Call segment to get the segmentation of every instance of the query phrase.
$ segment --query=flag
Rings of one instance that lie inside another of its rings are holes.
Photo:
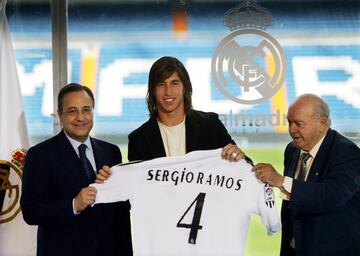
[[[0,256],[31,256],[36,254],[36,226],[30,226],[25,223],[23,219],[19,203],[21,191],[22,171],[26,150],[29,145],[22,100],[17,72],[15,59],[5,14],[5,0],[0,0]]]

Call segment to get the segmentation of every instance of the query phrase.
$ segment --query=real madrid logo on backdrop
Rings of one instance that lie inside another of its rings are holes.
[[[247,0],[243,2],[227,11],[224,16],[224,24],[233,32],[224,38],[217,47],[212,57],[212,78],[218,88],[224,96],[236,102],[244,104],[257,104],[269,98],[276,93],[283,83],[285,78],[287,67],[284,52],[282,48],[275,38],[264,31],[271,24],[272,20],[271,12],[252,1]]]
[[[22,170],[24,166],[25,158],[27,150],[23,149],[18,149],[12,152],[12,158],[11,162],[0,160],[0,224],[3,224],[9,222],[14,219],[21,210],[19,205],[20,195],[20,188],[22,181]]]

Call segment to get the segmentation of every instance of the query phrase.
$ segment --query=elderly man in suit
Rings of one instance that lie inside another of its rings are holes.
[[[121,162],[121,154],[118,147],[109,143],[90,137],[89,133],[93,126],[93,110],[95,103],[93,94],[89,88],[73,83],[62,88],[58,96],[58,113],[64,129],[57,135],[29,149],[25,163],[21,202],[24,220],[31,225],[38,225],[38,232],[37,255],[42,256],[69,256],[90,255],[95,256],[132,255],[130,230],[129,207],[128,203],[119,203],[90,207],[96,196],[96,189],[87,186],[94,182],[97,170],[104,165],[112,166]]]
[[[284,168],[284,176],[278,174],[270,164],[259,163],[253,169],[260,180],[280,188],[283,201],[281,215],[283,227],[281,249],[281,255],[286,256],[294,255],[299,256],[353,256],[360,255],[360,150],[358,146],[334,130],[330,128],[330,118],[328,105],[318,96],[311,94],[299,96],[288,110],[289,133],[293,141],[287,145],[285,151]]]

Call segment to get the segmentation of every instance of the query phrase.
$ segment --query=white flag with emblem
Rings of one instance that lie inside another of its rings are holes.
[[[27,149],[29,145],[22,100],[17,72],[16,68],[16,64],[5,13],[6,0],[0,0],[0,256],[18,256],[22,255],[31,256],[36,254],[36,234],[37,228],[26,224],[23,219],[19,203],[21,190],[22,170],[24,159],[24,151],[21,149]]]

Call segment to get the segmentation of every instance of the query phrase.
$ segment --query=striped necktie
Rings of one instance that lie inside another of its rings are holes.
[[[303,152],[300,156],[300,167],[299,172],[297,178],[297,180],[304,181],[306,176],[306,161],[312,156],[307,152]]]
[[[91,183],[95,181],[96,176],[92,166],[89,160],[86,156],[86,154],[85,152],[87,147],[85,144],[81,144],[78,148],[79,152],[79,155],[82,166],[88,179]]]

